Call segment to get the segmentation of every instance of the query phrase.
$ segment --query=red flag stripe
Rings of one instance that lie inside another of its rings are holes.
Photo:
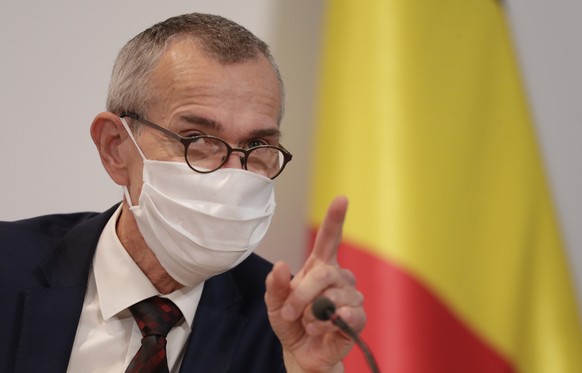
[[[426,286],[405,270],[391,263],[373,256],[364,249],[348,243],[344,241],[340,249],[339,260],[341,265],[353,271],[357,278],[357,287],[365,295],[365,307],[368,318],[368,325],[361,335],[374,353],[382,372],[412,373],[512,373],[517,372],[510,362],[477,336]],[[366,372],[367,368],[362,353],[355,348],[345,360],[346,372]]]

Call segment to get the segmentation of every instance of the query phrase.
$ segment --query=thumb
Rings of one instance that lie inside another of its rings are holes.
[[[281,342],[284,349],[294,346],[298,346],[298,344],[304,334],[304,329],[302,323],[298,320],[287,320],[283,318],[283,307],[291,292],[291,275],[289,267],[283,262],[277,262],[267,277],[266,284],[265,303],[266,303],[269,320],[273,330]]]
[[[291,292],[291,288],[290,284],[291,276],[290,270],[286,263],[280,261],[280,262],[275,263],[272,270],[266,278],[266,286],[265,301],[269,314],[281,312],[280,311],[285,301]]]

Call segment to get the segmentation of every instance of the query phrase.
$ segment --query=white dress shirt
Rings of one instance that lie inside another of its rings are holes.
[[[141,300],[160,294],[131,258],[122,245],[116,234],[116,223],[121,211],[121,206],[109,220],[100,237],[89,276],[83,307],[67,371],[71,373],[91,372],[96,373],[124,372],[141,345],[142,335],[128,308]],[[203,283],[195,287],[183,288],[164,296],[173,301],[180,309],[185,318],[170,331],[167,339],[167,357],[170,372],[178,372],[183,358],[184,348],[191,330],[191,325],[203,290]]]

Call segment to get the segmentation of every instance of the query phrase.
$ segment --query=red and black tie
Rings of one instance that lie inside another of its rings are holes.
[[[182,318],[182,314],[176,305],[168,299],[157,297],[152,297],[132,305],[130,309],[141,331],[143,337],[141,341],[142,345],[124,373],[169,373],[166,352],[166,338],[168,333],[176,324]]]

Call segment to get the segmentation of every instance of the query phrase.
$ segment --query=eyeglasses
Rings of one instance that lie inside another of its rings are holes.
[[[200,173],[210,173],[217,170],[223,166],[233,152],[237,152],[242,153],[241,164],[244,169],[264,176],[274,180],[283,170],[286,165],[292,158],[292,154],[285,149],[282,145],[275,146],[269,145],[259,145],[246,149],[242,148],[232,147],[225,141],[221,138],[209,135],[199,135],[188,137],[184,137],[154,123],[132,112],[124,112],[120,114],[121,118],[128,117],[159,131],[172,138],[178,141],[183,145],[185,150],[184,154],[186,162],[191,169]]]

